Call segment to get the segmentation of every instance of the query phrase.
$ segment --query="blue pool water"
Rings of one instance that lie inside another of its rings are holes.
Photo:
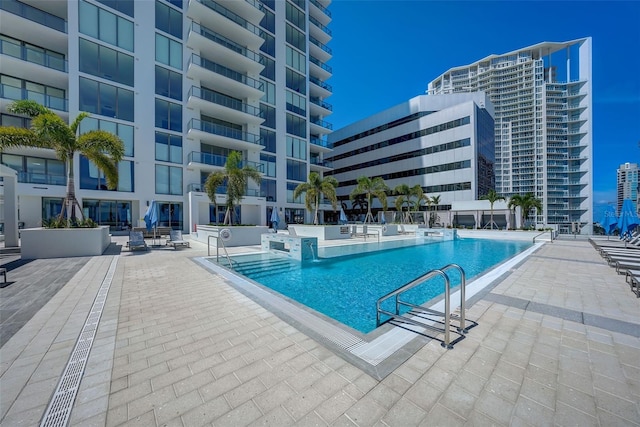
[[[357,330],[366,334],[376,328],[376,302],[380,297],[429,271],[455,262],[464,269],[467,281],[531,246],[531,242],[517,241],[501,241],[478,239],[457,239],[452,241],[424,243],[389,242],[384,250],[379,250],[382,245],[354,245],[319,248],[319,261],[302,263],[270,253],[233,256],[235,271],[302,304]],[[438,277],[411,291],[405,299],[414,303],[422,304],[444,293],[444,281]],[[458,286],[461,278],[454,268],[448,271],[452,286]],[[362,253],[363,247],[374,251]],[[384,308],[392,311],[392,305]]]

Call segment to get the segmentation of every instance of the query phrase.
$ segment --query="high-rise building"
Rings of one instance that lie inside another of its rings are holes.
[[[541,224],[557,224],[560,232],[570,232],[572,223],[579,222],[583,232],[591,232],[593,219],[592,136],[592,106],[591,37],[561,43],[545,42],[499,55],[493,54],[469,65],[453,67],[429,83],[427,94],[438,94],[483,91],[487,93],[495,107],[496,192],[504,196],[531,193],[542,202],[543,208],[535,220]]]
[[[119,185],[115,191],[106,190],[104,178],[87,159],[80,157],[74,162],[78,198],[85,216],[115,228],[139,225],[151,200],[159,204],[160,225],[191,231],[194,225],[221,221],[226,201],[224,186],[218,189],[217,211],[202,189],[209,172],[223,169],[230,152],[240,151],[244,164],[254,165],[262,174],[261,184],[249,183],[235,219],[240,222],[266,225],[273,207],[281,208],[288,218],[304,215],[304,204],[292,199],[293,189],[308,178],[309,171],[328,172],[323,154],[330,152],[326,139],[332,125],[324,120],[333,110],[326,100],[333,92],[327,81],[333,73],[327,62],[331,59],[328,0],[151,0],[147,1],[99,0],[3,0],[0,4],[0,125],[28,127],[29,119],[9,113],[6,105],[17,99],[34,99],[70,121],[83,111],[92,114],[82,122],[80,132],[99,128],[118,134],[125,144],[125,157],[119,166]],[[1,162],[17,170],[20,219],[28,227],[35,226],[59,212],[66,188],[65,167],[50,150],[14,149],[1,153]]]
[[[640,214],[640,169],[637,163],[627,163],[621,164],[617,171],[617,212],[621,212],[622,205],[624,200],[627,199],[631,200],[634,205],[635,211]]]

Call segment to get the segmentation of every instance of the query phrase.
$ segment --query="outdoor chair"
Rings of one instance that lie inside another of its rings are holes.
[[[131,251],[141,249],[147,250],[148,247],[144,239],[143,233],[140,231],[131,231],[129,234],[129,240],[127,243],[127,245]]]
[[[179,230],[170,230],[169,234],[170,238],[166,241],[166,245],[171,246],[172,246],[176,249],[179,247],[190,247],[190,243],[187,241],[183,239],[182,232]]]
[[[636,295],[640,299],[640,270],[636,269],[627,269],[626,272],[626,281],[629,285],[631,289]]]

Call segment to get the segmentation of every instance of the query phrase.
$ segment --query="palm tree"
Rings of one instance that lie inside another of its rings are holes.
[[[365,176],[362,176],[357,179],[357,185],[351,193],[349,197],[353,200],[358,194],[365,194],[367,198],[367,214],[364,223],[373,222],[373,217],[371,211],[372,198],[377,197],[381,202],[383,206],[383,211],[386,211],[387,205],[386,193],[389,189],[381,177],[370,178]]]
[[[293,196],[294,199],[298,198],[304,191],[305,194],[305,206],[308,211],[314,210],[314,225],[319,225],[318,213],[321,195],[323,195],[331,201],[332,206],[335,212],[337,205],[337,198],[335,189],[338,185],[338,181],[332,176],[322,178],[317,172],[310,172],[307,183],[300,184],[295,188]]]
[[[214,203],[217,212],[216,193],[217,188],[226,182],[227,190],[227,199],[226,203],[227,207],[223,224],[233,224],[233,213],[245,194],[246,189],[249,179],[259,185],[261,181],[261,173],[256,169],[249,165],[242,166],[242,153],[237,151],[232,151],[228,156],[224,167],[225,171],[215,171],[209,174],[205,182],[205,190],[209,198]]]
[[[437,211],[437,208],[441,200],[441,196],[440,195],[434,196],[430,198],[429,197],[425,195],[425,198],[428,200],[427,203],[429,206],[433,206],[435,211]],[[435,212],[431,212],[429,215],[429,227],[433,227],[433,226],[436,222],[438,218],[438,214]]]
[[[83,155],[95,165],[105,176],[108,188],[113,189],[117,187],[118,179],[118,164],[124,155],[124,144],[118,136],[103,130],[94,130],[78,135],[78,131],[81,121],[90,115],[84,112],[80,113],[69,126],[54,112],[32,100],[20,100],[9,104],[8,111],[15,113],[32,117],[30,129],[11,127],[0,127],[0,151],[13,147],[31,147],[51,149],[55,151],[57,158],[65,164],[67,175],[67,186],[66,195],[58,219],[60,223],[66,217],[68,221],[65,225],[69,225],[83,219],[82,210],[76,198],[74,174],[74,160],[77,153]]]
[[[411,204],[410,196],[411,190],[407,184],[400,184],[394,188],[393,192],[396,196],[395,200],[395,204],[396,210],[401,212],[401,222],[404,223],[405,219],[409,219],[409,212]],[[405,203],[407,207],[407,214],[404,213],[404,207]]]
[[[517,194],[511,196],[508,206],[511,210],[512,207],[521,206],[521,228],[524,229],[525,219],[529,218],[531,209],[535,208],[538,213],[542,210],[542,204],[540,200],[534,197],[533,193],[528,193],[524,196]]]
[[[488,200],[490,203],[491,214],[490,215],[490,221],[491,229],[493,230],[494,223],[493,218],[493,211],[494,203],[497,201],[501,200],[505,200],[505,197],[504,197],[500,195],[493,189],[491,189],[487,194],[480,197],[481,200]]]

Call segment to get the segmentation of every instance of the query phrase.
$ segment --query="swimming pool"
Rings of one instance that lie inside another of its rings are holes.
[[[414,240],[364,245],[353,245],[319,248],[318,261],[302,263],[270,253],[232,256],[235,271],[258,283],[363,333],[368,333],[376,328],[376,302],[380,297],[429,271],[454,262],[460,265],[466,273],[467,281],[532,246],[530,241],[504,241],[466,238],[440,242],[425,242]],[[406,299],[417,304],[422,304],[442,294],[445,288],[442,279],[434,279],[411,291]],[[460,285],[460,277],[454,270],[449,273],[452,286]]]

